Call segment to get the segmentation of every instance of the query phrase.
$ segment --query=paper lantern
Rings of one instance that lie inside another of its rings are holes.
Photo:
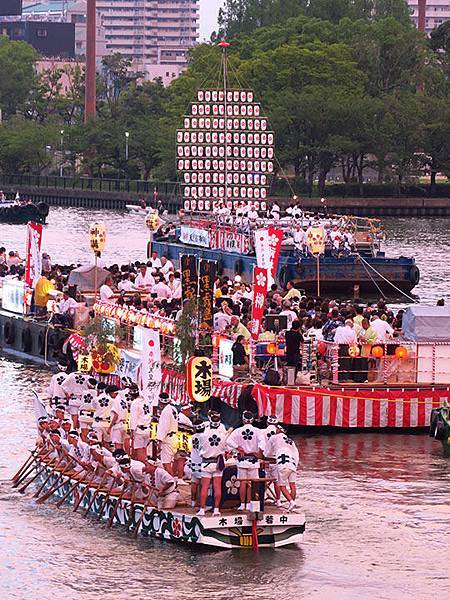
[[[317,353],[320,355],[324,355],[326,351],[326,343],[323,341],[319,341],[317,345]]]
[[[145,220],[145,225],[152,231],[156,231],[159,227],[161,223],[161,220],[156,212],[151,211],[146,215]]]
[[[371,352],[372,356],[376,358],[380,358],[383,357],[384,353],[384,351],[382,347],[377,345],[378,346],[373,346]]]
[[[401,359],[403,359],[407,357],[408,355],[408,349],[402,346],[398,346],[395,351],[395,354],[396,358]]]
[[[277,348],[277,347],[275,343],[269,343],[267,346],[267,353],[270,355],[275,355]]]
[[[359,356],[360,354],[360,349],[358,345],[350,345],[349,348],[348,352],[350,357],[355,358]]]
[[[104,223],[95,223],[90,226],[90,245],[92,249],[96,252],[100,252],[104,249],[106,240],[106,229]]]
[[[206,357],[190,357],[187,363],[186,370],[186,390],[189,397],[193,402],[204,402],[208,401],[212,393],[213,382],[212,375],[212,363],[210,358]]]
[[[120,353],[117,347],[113,344],[107,344],[107,348],[106,352],[96,349],[93,350],[91,355],[92,359],[92,367],[97,373],[108,374],[115,372],[116,366],[119,362],[120,358]]]
[[[220,342],[220,335],[216,334],[215,333],[212,337],[212,345],[215,349],[219,348]]]
[[[309,227],[306,233],[308,247],[312,254],[316,255],[324,252],[325,248],[325,232],[323,227]]]

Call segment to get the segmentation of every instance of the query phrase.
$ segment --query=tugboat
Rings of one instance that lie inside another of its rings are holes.
[[[429,435],[437,440],[441,441],[443,448],[444,456],[450,457],[450,404],[445,405],[432,411],[430,417],[430,422]]]
[[[225,275],[232,279],[239,274],[244,282],[251,282],[255,263],[255,232],[262,228],[273,227],[283,230],[283,242],[276,277],[283,287],[290,279],[307,292],[317,290],[317,260],[307,252],[299,252],[295,240],[294,232],[306,229],[311,223],[325,226],[325,232],[337,226],[351,237],[352,243],[346,247],[328,246],[320,259],[320,288],[322,292],[353,293],[355,284],[364,293],[392,295],[394,285],[397,292],[408,293],[418,284],[420,275],[414,259],[406,257],[388,258],[382,250],[382,234],[378,220],[327,214],[324,202],[322,214],[308,215],[302,211],[300,199],[293,194],[289,215],[284,218],[275,202],[269,202],[268,196],[272,178],[276,170],[275,136],[260,104],[256,101],[252,90],[228,89],[227,42],[220,42],[223,52],[223,87],[215,89],[200,89],[183,120],[183,127],[177,131],[177,166],[184,202],[180,224],[174,236],[155,235],[153,250],[177,262],[182,254],[194,254],[201,258],[218,261],[218,275]]]

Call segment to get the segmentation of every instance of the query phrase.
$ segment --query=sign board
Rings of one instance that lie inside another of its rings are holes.
[[[220,376],[225,378],[232,379],[233,375],[233,350],[232,352],[233,341],[225,338],[221,338],[219,344],[219,366],[218,371]]]
[[[212,394],[213,383],[212,372],[212,362],[210,358],[206,357],[191,357],[188,361],[186,369],[186,388],[189,398],[194,402],[207,402]]]
[[[4,279],[2,291],[2,308],[7,311],[19,314],[23,314],[23,305],[25,290],[25,282],[16,280],[10,280]]]
[[[153,405],[157,403],[162,378],[161,363],[160,334],[157,330],[144,329],[142,337],[141,363],[137,372],[137,381],[143,396],[146,401]]]
[[[182,225],[181,227],[180,240],[183,243],[208,248],[210,247],[210,240],[209,231],[205,229],[190,227]]]

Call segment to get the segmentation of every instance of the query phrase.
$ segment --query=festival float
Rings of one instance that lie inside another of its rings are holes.
[[[177,131],[177,166],[184,204],[175,238],[156,233],[153,250],[177,263],[185,253],[217,262],[217,273],[233,279],[238,274],[246,282],[252,282],[253,268],[261,264],[261,234],[280,235],[279,258],[274,278],[283,286],[292,279],[303,290],[348,294],[361,293],[380,295],[380,291],[391,296],[403,292],[409,293],[419,282],[420,274],[413,257],[387,258],[380,244],[382,235],[379,220],[328,214],[325,209],[318,215],[303,213],[300,200],[293,192],[292,205],[284,218],[274,208],[275,199],[269,200],[270,186],[277,169],[274,134],[259,102],[255,100],[254,91],[228,88],[227,44],[222,41],[223,59],[223,87],[215,89],[200,89],[183,120],[183,127]],[[351,251],[339,252],[327,247],[318,260],[308,252],[301,256],[294,247],[294,229],[313,224],[337,225],[340,230],[351,233],[353,241]],[[253,211],[253,218],[248,218],[249,211]]]

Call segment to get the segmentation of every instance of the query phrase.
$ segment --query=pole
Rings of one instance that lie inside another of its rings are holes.
[[[128,161],[129,155],[129,131],[125,132],[125,160]]]
[[[419,31],[424,33],[426,30],[426,0],[418,0],[418,29]]]
[[[317,296],[320,297],[320,254],[318,253],[316,257],[317,273]]]
[[[63,154],[64,138],[64,130],[61,130],[60,132],[61,136],[60,141],[60,151],[61,155],[60,172],[60,177],[64,176],[63,175],[63,170],[64,158]]]
[[[231,45],[227,42],[223,41],[218,44],[222,49],[223,82],[225,118],[224,117],[225,125],[225,167],[224,174],[225,178],[224,185],[224,199],[225,205],[228,201],[228,169],[227,165],[228,159],[228,144],[227,137],[228,131],[227,96],[227,48]]]
[[[86,27],[86,68],[85,91],[85,122],[94,119],[96,115],[96,0],[87,0]]]
[[[98,285],[97,266],[97,262],[98,258],[97,253],[98,252],[94,251],[95,261],[94,281],[94,303],[97,299],[97,289]]]

